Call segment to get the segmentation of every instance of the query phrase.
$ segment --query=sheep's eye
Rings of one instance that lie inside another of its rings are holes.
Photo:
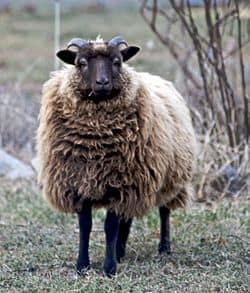
[[[81,59],[80,59],[79,63],[81,66],[82,67],[86,67],[88,64],[87,60],[83,58]]]
[[[116,57],[113,61],[113,65],[118,66],[122,65],[121,64],[120,60],[117,58]]]

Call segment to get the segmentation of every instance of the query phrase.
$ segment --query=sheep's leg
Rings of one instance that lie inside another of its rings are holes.
[[[104,265],[104,272],[105,272],[107,276],[111,277],[111,276],[115,275],[116,271],[116,245],[118,233],[119,226],[119,222],[120,218],[113,212],[109,211],[108,210],[107,215],[105,222],[105,226],[104,226],[106,238],[106,251]]]
[[[125,256],[126,243],[128,239],[129,234],[131,225],[132,223],[132,218],[131,218],[127,220],[123,219],[120,220],[118,236],[116,248],[116,252],[117,260],[120,264],[122,258]]]
[[[168,207],[161,206],[160,208],[159,206],[160,222],[160,237],[159,250],[159,254],[161,254],[165,253],[170,254],[170,219],[169,221],[170,215],[170,209],[166,208]]]
[[[89,247],[89,239],[92,226],[92,214],[91,203],[88,201],[86,201],[83,206],[82,212],[78,214],[79,225],[80,233],[79,250],[79,254],[77,264],[77,271],[80,275],[83,270],[86,270],[90,268],[89,255],[88,251]]]

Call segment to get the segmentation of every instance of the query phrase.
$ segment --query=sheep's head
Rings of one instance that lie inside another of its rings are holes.
[[[77,38],[72,39],[65,50],[61,50],[57,52],[57,57],[61,59],[63,62],[74,65],[78,68],[83,78],[89,92],[89,98],[99,101],[111,98],[119,91],[122,85],[121,84],[120,74],[122,69],[122,63],[128,60],[136,54],[141,49],[136,46],[128,46],[126,42],[123,38],[118,36],[108,41],[103,41],[102,39],[98,39],[95,41],[87,41],[83,39]]]

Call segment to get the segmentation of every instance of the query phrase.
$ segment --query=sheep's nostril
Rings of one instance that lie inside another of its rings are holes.
[[[109,83],[109,82],[108,78],[104,77],[103,78],[97,79],[96,80],[96,84],[101,85],[108,85]]]

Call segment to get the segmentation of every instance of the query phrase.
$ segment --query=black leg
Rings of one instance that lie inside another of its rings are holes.
[[[105,225],[106,245],[106,251],[104,265],[104,272],[105,272],[107,276],[111,277],[111,276],[115,275],[116,271],[116,249],[115,251],[117,239],[119,226],[119,216],[118,216],[113,212],[107,211],[107,216],[105,221]]]
[[[77,264],[77,272],[80,274],[83,270],[87,270],[90,266],[88,250],[89,246],[89,239],[92,226],[92,220],[91,203],[88,201],[86,201],[83,206],[82,212],[78,214],[79,224],[80,233],[79,250],[79,254]]]
[[[160,237],[159,250],[159,254],[165,253],[170,254],[170,220],[169,222],[170,214],[170,210],[166,207],[163,206],[159,208],[160,220]]]
[[[132,222],[132,218],[131,218],[127,220],[123,219],[120,220],[118,236],[117,240],[116,251],[117,260],[120,264],[122,258],[125,256],[126,243],[129,235],[130,229]]]

